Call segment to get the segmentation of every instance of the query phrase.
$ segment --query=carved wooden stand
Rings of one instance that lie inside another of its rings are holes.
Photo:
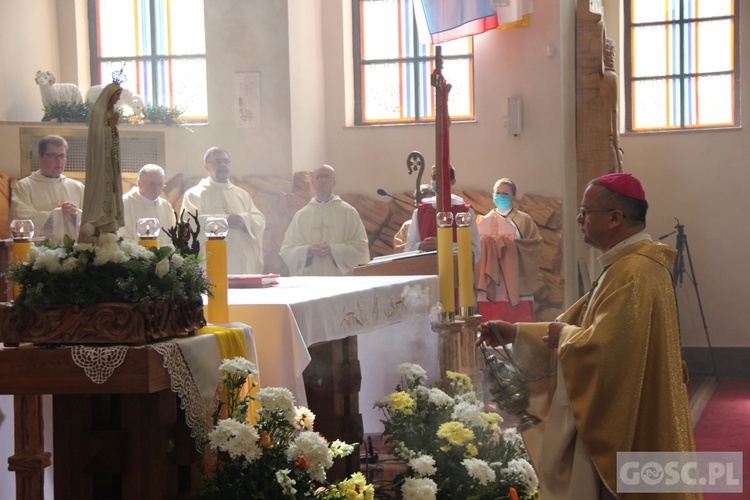
[[[63,349],[0,349],[0,394],[14,394],[15,454],[8,458],[9,468],[16,476],[16,498],[20,500],[44,500],[44,468],[50,465],[50,453],[44,451],[43,420],[41,394],[53,394],[54,464],[55,497],[68,499],[125,498],[171,499],[195,497],[199,489],[199,477],[194,474],[199,459],[188,427],[179,416],[177,396],[170,388],[170,376],[163,364],[163,356],[152,349],[130,349],[121,367],[103,385],[92,382],[72,360],[70,353]]]
[[[17,345],[22,342],[28,342],[40,344],[70,344],[74,343],[97,344],[145,344],[150,341],[188,335],[205,325],[201,301],[166,301],[164,302],[120,303],[101,303],[85,308],[74,306],[61,306],[42,311],[12,307],[9,303],[0,303],[0,340],[7,345]]]
[[[475,345],[477,328],[481,321],[481,315],[474,315],[470,316],[458,316],[455,322],[432,322],[432,328],[439,336],[438,352],[440,376],[444,378],[446,370],[468,375],[475,386],[481,382],[482,376],[477,358],[477,350]]]

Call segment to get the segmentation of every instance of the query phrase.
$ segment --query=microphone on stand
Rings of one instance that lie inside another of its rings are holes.
[[[410,206],[419,210],[423,210],[429,213],[436,214],[434,210],[414,204],[398,198],[388,193],[382,188],[378,188],[376,192],[381,196],[386,196],[391,198],[396,201]]]

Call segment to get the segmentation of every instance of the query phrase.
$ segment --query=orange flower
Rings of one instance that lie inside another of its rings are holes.
[[[299,455],[301,456],[296,457],[293,463],[295,467],[296,467],[303,470],[308,470],[310,467],[310,462],[303,455]]]
[[[516,490],[512,487],[510,487],[509,494],[510,499],[513,500],[519,500],[519,498]]]
[[[274,445],[274,443],[271,438],[268,432],[269,431],[262,431],[259,441],[259,446],[268,449],[272,448]]]

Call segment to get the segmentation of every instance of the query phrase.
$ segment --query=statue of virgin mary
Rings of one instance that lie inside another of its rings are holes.
[[[80,229],[78,242],[96,243],[101,233],[116,233],[124,224],[122,196],[122,188],[119,133],[117,127],[120,114],[113,109],[122,92],[121,80],[117,80],[105,86],[94,105],[91,112],[88,131],[85,186]]]

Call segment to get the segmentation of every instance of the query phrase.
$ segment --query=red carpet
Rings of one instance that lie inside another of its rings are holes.
[[[721,379],[702,413],[694,430],[697,451],[738,451],[743,452],[743,484],[744,494],[705,494],[704,498],[708,500],[750,498],[750,423],[750,378],[724,378]]]

